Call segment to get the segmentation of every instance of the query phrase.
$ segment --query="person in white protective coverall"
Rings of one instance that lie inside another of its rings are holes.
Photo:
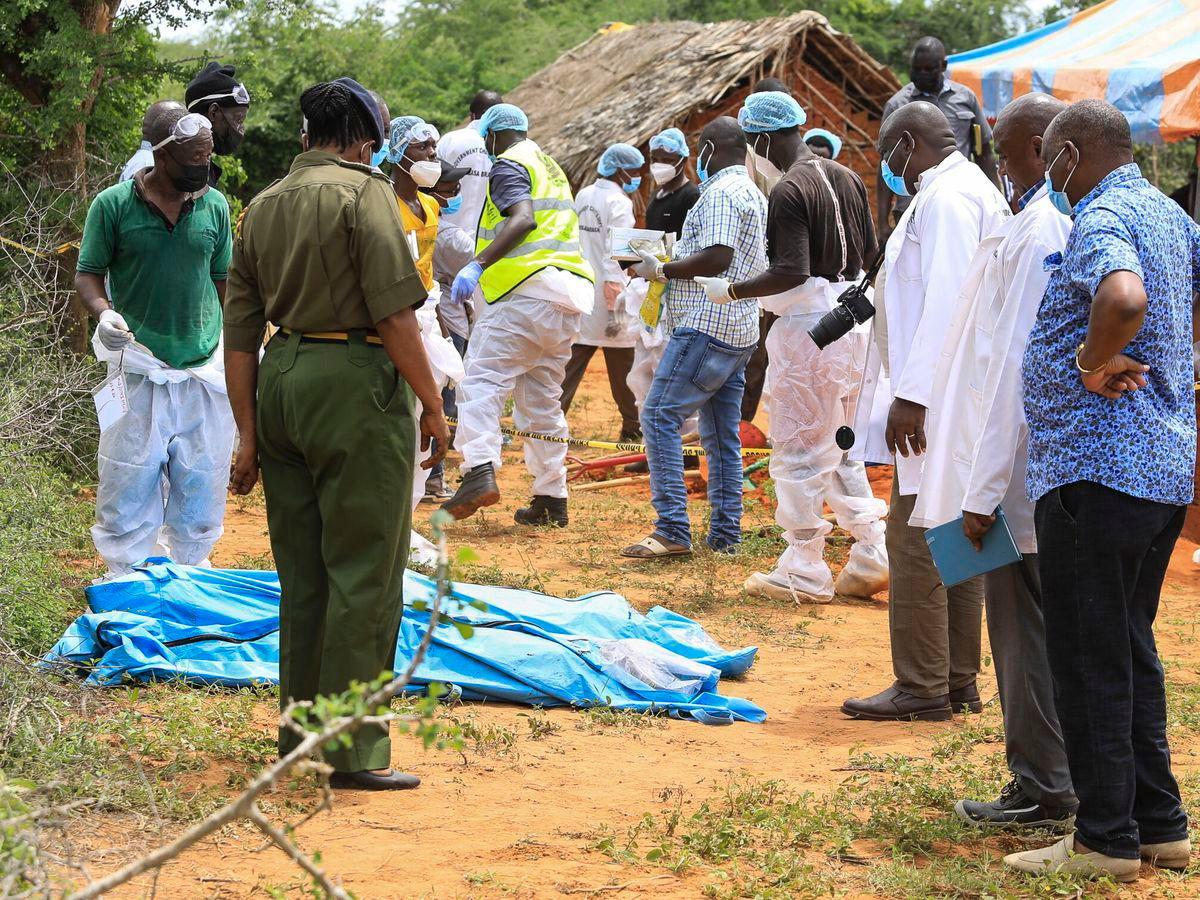
[[[599,179],[580,190],[575,199],[582,253],[596,274],[593,310],[582,319],[580,336],[573,348],[563,384],[562,403],[564,412],[568,411],[588,365],[598,348],[602,349],[611,393],[621,416],[620,441],[637,441],[641,435],[637,402],[627,383],[637,341],[637,317],[630,317],[622,297],[628,278],[621,265],[610,256],[610,233],[613,228],[634,227],[635,221],[631,196],[641,185],[640,169],[646,164],[642,153],[630,144],[618,143],[608,147],[598,162]]]
[[[211,125],[205,117],[171,106],[161,109],[149,128],[155,165],[99,194],[89,208],[77,264],[76,287],[86,309],[100,320],[92,342],[98,356],[124,384],[129,410],[101,432],[98,459],[99,477],[93,540],[111,575],[123,575],[150,556],[163,553],[182,564],[203,564],[221,534],[235,429],[226,393],[221,347],[222,303],[232,250],[228,203],[207,181],[212,147]]]
[[[864,361],[865,335],[854,333],[819,349],[806,332],[835,304],[839,294],[851,285],[877,249],[867,192],[859,177],[843,165],[814,155],[799,132],[807,116],[792,96],[779,92],[751,93],[738,115],[759,173],[774,182],[769,201],[767,241],[769,269],[755,278],[732,286],[718,279],[706,282],[710,297],[757,296],[764,308],[780,316],[768,336],[770,397],[771,474],[777,494],[777,520],[789,545],[771,574],[753,573],[744,586],[753,595],[827,604],[836,595],[867,598],[888,586],[888,565],[882,520],[887,504],[873,496],[862,463],[849,463],[835,441],[835,431],[849,421]],[[856,540],[836,584],[824,559],[825,538],[833,528],[821,515],[827,501],[841,524]]]
[[[569,432],[560,403],[562,381],[582,316],[592,310],[594,274],[580,250],[578,220],[569,183],[560,166],[528,137],[528,120],[523,111],[510,104],[499,104],[487,110],[477,126],[494,161],[478,229],[475,258],[459,271],[451,286],[451,303],[463,303],[479,288],[484,295],[465,358],[466,374],[458,389],[459,422],[454,446],[463,454],[464,478],[455,495],[441,507],[460,520],[501,499],[494,475],[501,463],[500,421],[508,396],[514,396],[514,420],[519,429],[566,438]],[[533,478],[533,500],[514,514],[518,524],[564,526],[568,523],[565,443],[525,439],[525,462]]]

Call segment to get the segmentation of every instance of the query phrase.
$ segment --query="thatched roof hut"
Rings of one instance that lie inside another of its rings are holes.
[[[844,148],[838,160],[856,170],[872,188],[879,159],[874,147],[884,104],[900,86],[890,71],[864,51],[852,38],[835,30],[821,14],[807,11],[784,17],[702,24],[685,21],[653,22],[632,27],[619,25],[603,29],[521,83],[504,98],[524,108],[531,120],[531,136],[561,164],[577,188],[593,180],[600,153],[612,142],[625,141],[646,150],[649,138],[667,126],[682,127],[695,151],[695,140],[706,123],[718,115],[735,115],[752,86],[763,77],[776,77],[787,83],[808,114],[808,127],[823,127],[844,137]]]

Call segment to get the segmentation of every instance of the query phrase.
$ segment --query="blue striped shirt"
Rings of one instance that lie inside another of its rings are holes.
[[[720,170],[700,186],[700,198],[688,213],[673,252],[673,259],[682,259],[714,245],[730,247],[734,252],[732,264],[721,276],[736,284],[758,275],[767,269],[766,244],[767,200],[750,179],[745,166],[737,165]],[[665,295],[664,327],[668,334],[680,327],[692,328],[733,347],[744,348],[756,344],[759,338],[759,304],[753,297],[718,305],[709,300],[703,287],[690,279],[672,279],[668,284]]]

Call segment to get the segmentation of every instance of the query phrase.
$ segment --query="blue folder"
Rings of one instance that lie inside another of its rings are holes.
[[[961,516],[945,524],[926,530],[925,537],[944,586],[948,588],[980,575],[1021,560],[1022,556],[1016,545],[1002,509],[997,508],[995,522],[982,541],[982,550],[976,550],[963,532],[963,520]]]

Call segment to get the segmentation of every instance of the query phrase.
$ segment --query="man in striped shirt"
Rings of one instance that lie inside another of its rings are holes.
[[[633,270],[644,278],[666,283],[664,331],[671,335],[640,415],[651,476],[651,497],[658,516],[652,535],[622,551],[623,556],[645,559],[689,555],[692,543],[682,472],[681,426],[685,419],[699,411],[701,441],[708,459],[708,495],[712,508],[708,547],[729,553],[741,542],[742,473],[739,426],[745,367],[758,341],[758,304],[752,295],[713,302],[696,278],[721,277],[734,283],[755,277],[766,268],[766,200],[750,179],[745,165],[746,139],[735,119],[723,116],[710,123],[701,134],[696,168],[701,182],[699,201],[688,213],[671,261],[664,264],[648,255]]]

